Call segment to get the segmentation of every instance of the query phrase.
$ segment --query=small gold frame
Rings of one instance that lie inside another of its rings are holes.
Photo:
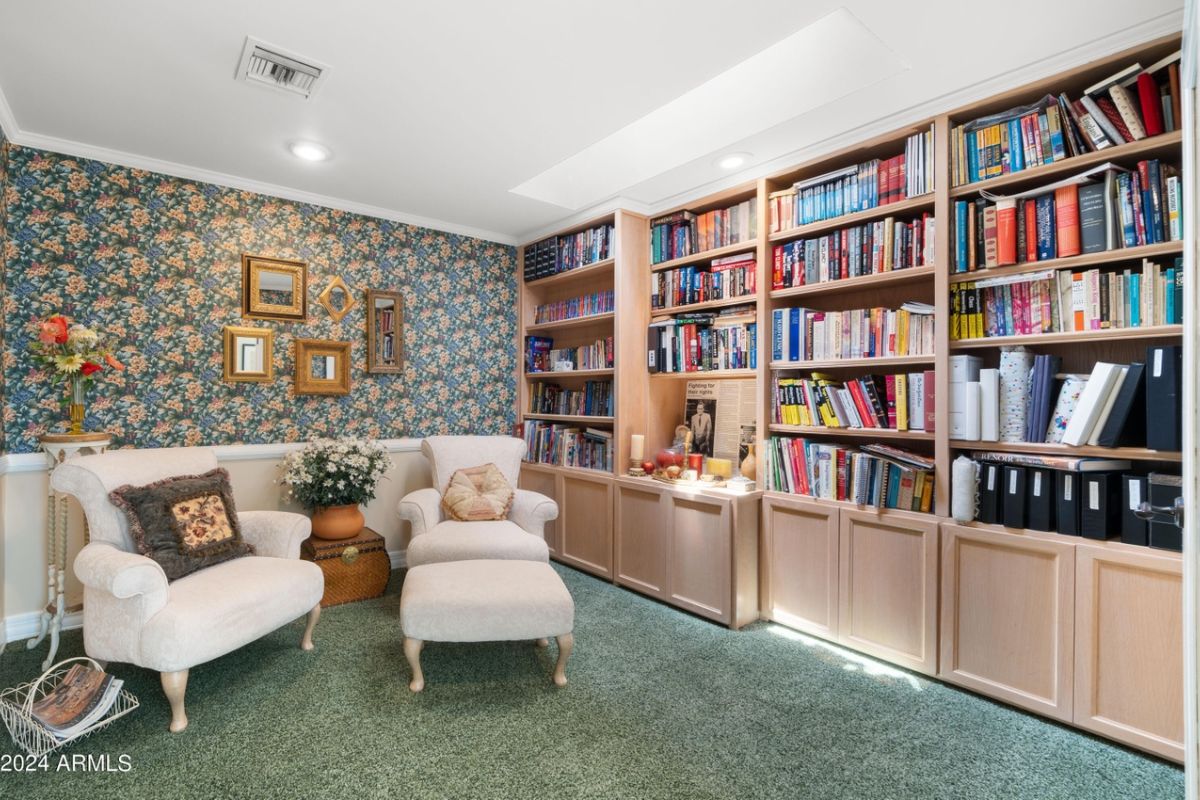
[[[318,297],[318,301],[328,312],[335,323],[339,323],[357,303],[350,288],[339,276],[334,276]],[[346,299],[344,305],[340,308],[335,307],[332,300],[333,291],[340,288]]]
[[[267,319],[305,320],[307,316],[307,263],[302,261],[242,254],[243,275],[242,312],[244,317]],[[292,298],[290,303],[280,304],[263,301],[260,296],[263,272],[284,273],[290,277]]]
[[[372,290],[368,290],[366,298],[367,306],[366,320],[368,349],[367,354],[367,372],[377,374],[394,374],[403,372],[403,338],[404,332],[403,299],[399,292]],[[380,302],[386,304],[389,300],[392,304],[391,308],[379,309]]]
[[[351,383],[350,374],[351,352],[351,342],[297,338],[295,342],[295,360],[294,391],[295,395],[349,395]],[[329,377],[317,377],[313,375],[312,360],[314,356],[335,358],[335,363]]]
[[[224,365],[223,380],[227,382],[270,382],[274,380],[273,365],[273,330],[266,328],[231,326],[224,326]],[[239,337],[249,337],[259,339],[263,342],[263,370],[242,370],[238,368],[239,358],[237,341]]]

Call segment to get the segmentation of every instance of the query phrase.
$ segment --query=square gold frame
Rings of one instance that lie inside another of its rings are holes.
[[[228,382],[270,382],[274,380],[273,363],[273,330],[265,328],[234,326],[224,326],[224,362],[223,381]],[[238,372],[237,367],[236,340],[238,336],[257,337],[265,341],[264,364],[265,370],[261,372]]]
[[[349,395],[351,383],[350,374],[351,342],[313,339],[295,339],[295,358],[294,391],[295,395]],[[334,356],[338,358],[337,377],[334,381],[314,379],[311,373],[311,356]]]
[[[258,256],[243,254],[242,259],[243,274],[242,291],[242,312],[244,317],[264,319],[305,320],[307,316],[307,264],[303,261]],[[289,305],[264,303],[258,301],[260,276],[260,270],[267,270],[286,273],[291,275],[294,301]]]
[[[399,292],[372,290],[368,290],[366,298],[367,308],[366,319],[368,348],[367,353],[367,372],[375,374],[397,374],[403,372],[404,343],[404,328],[403,298]],[[393,299],[394,303],[393,346],[395,350],[394,364],[379,364],[376,360],[378,342],[376,340],[376,311],[375,298]]]
[[[350,288],[340,276],[334,276],[326,287],[318,296],[318,301],[327,311],[335,323],[339,323],[357,303]],[[345,303],[341,308],[337,308],[333,305],[331,297],[334,290],[341,288],[346,299]]]

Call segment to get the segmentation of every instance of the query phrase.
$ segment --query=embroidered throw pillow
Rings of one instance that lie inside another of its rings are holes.
[[[159,563],[170,582],[201,569],[254,552],[252,546],[243,541],[227,473],[224,469],[216,469],[201,475],[171,477],[142,487],[123,486],[111,491],[110,501],[126,514],[133,539],[139,552]]]
[[[514,497],[513,490],[499,469],[492,463],[455,471],[443,495],[443,507],[452,519],[464,521],[502,520],[506,519]]]

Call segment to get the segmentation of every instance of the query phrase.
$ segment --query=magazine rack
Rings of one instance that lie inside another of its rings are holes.
[[[115,702],[106,714],[94,724],[74,735],[60,740],[50,731],[38,722],[31,712],[33,704],[54,690],[68,671],[67,665],[75,661],[87,661],[96,669],[102,668],[94,659],[78,657],[64,660],[52,666],[35,681],[17,686],[0,692],[0,715],[15,744],[32,757],[39,758],[91,734],[136,709],[139,705],[137,698],[125,688],[121,689]]]

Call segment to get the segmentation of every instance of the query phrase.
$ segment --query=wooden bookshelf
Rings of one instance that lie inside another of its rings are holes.
[[[615,417],[606,415],[570,415],[527,412],[521,415],[524,419],[572,423],[610,425],[614,422]]]
[[[1153,326],[1021,335],[989,337],[955,340],[949,345],[952,350],[967,350],[1020,345],[1047,345],[1058,344],[1075,345],[1086,343],[1160,339],[1182,336],[1183,325]]]
[[[601,369],[534,372],[526,372],[523,377],[527,380],[545,380],[550,381],[567,380],[575,378],[602,378],[614,375],[615,368]]]
[[[770,369],[775,370],[819,370],[855,369],[873,372],[889,371],[893,368],[920,365],[928,365],[936,363],[938,357],[934,354],[868,358],[854,358],[800,361],[770,361]]]
[[[565,329],[595,325],[599,323],[611,323],[616,315],[612,312],[588,315],[551,322],[531,324],[526,326],[525,330],[527,334],[540,334],[549,332],[560,331]]]
[[[904,284],[931,282],[935,273],[935,268],[931,266],[921,266],[889,271],[880,273],[780,289],[771,289],[770,298],[774,300],[858,291],[865,289]]]
[[[963,451],[981,451],[1004,452],[1065,457],[1093,457],[1139,461],[1181,462],[1182,456],[1181,452],[1158,451],[1140,447],[1122,447],[1076,446],[1048,443],[980,441],[951,439],[952,449]]]
[[[721,308],[755,304],[757,300],[757,294],[750,294],[741,296],[681,305],[650,309],[654,317],[704,311]]]
[[[605,276],[607,280],[611,280],[611,274],[615,264],[615,258],[608,258],[603,260],[581,267],[529,282],[529,286],[539,288],[567,283],[584,282]]]
[[[652,272],[657,272],[695,264],[708,261],[730,255],[745,253],[752,254],[756,252],[758,245],[758,239],[752,239],[745,242],[741,242],[653,264],[650,268]]]
[[[688,380],[728,379],[747,378],[756,378],[758,373],[753,369],[731,369],[727,370],[692,371],[678,372],[650,373],[650,380],[677,380],[681,379]]]
[[[897,439],[907,441],[921,441],[930,442],[934,441],[934,434],[923,431],[890,429],[884,428],[862,428],[791,425],[774,423],[767,426],[770,432],[804,437],[815,436],[848,437],[870,439]]]
[[[978,281],[1007,276],[1057,270],[1071,270],[1097,267],[1112,264],[1181,255],[1185,244],[1181,241],[1173,241],[1128,248],[1123,248],[1081,255],[1000,267],[987,268],[970,272],[951,274],[948,280],[952,284]]]
[[[929,193],[901,201],[806,224],[770,234],[769,239],[773,244],[800,238],[814,237],[846,227],[850,227],[891,217],[906,220],[910,217],[932,209],[935,201],[935,194]]]

